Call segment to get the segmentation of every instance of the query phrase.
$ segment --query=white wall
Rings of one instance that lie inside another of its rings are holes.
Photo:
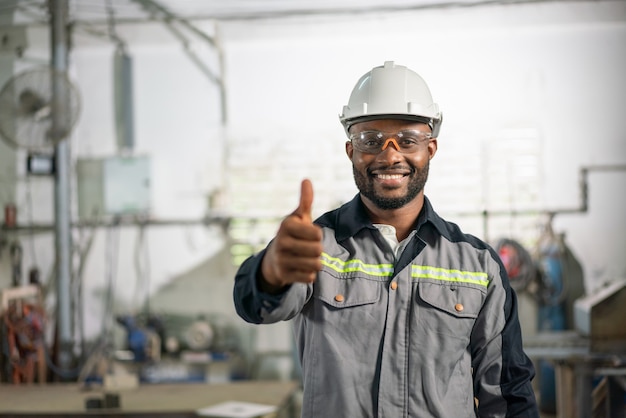
[[[198,219],[206,213],[208,195],[221,188],[227,192],[227,210],[235,214],[285,215],[296,206],[300,178],[313,178],[316,195],[314,209],[318,214],[351,197],[355,193],[349,163],[344,154],[344,136],[337,117],[358,77],[388,59],[415,69],[426,79],[445,116],[427,193],[443,215],[461,223],[468,232],[483,235],[480,218],[455,217],[455,212],[483,210],[485,180],[480,174],[481,167],[495,163],[484,159],[487,151],[507,132],[530,132],[541,164],[531,197],[525,200],[541,209],[579,208],[578,174],[581,167],[591,165],[626,164],[626,124],[623,114],[626,104],[626,3],[617,1],[501,5],[365,15],[299,18],[197,24],[218,39],[223,52],[228,118],[227,126],[221,127],[218,89],[186,56],[179,42],[158,24],[135,24],[117,28],[134,58],[136,153],[149,155],[153,163],[153,218],[158,219]],[[626,276],[625,171],[589,175],[589,211],[583,214],[557,215],[554,227],[562,233],[584,267],[588,291],[609,279]],[[112,45],[77,31],[71,58],[72,75],[83,95],[82,117],[71,139],[73,158],[114,155],[115,147],[112,94]],[[224,241],[214,227],[150,227],[147,232],[151,292],[216,253]],[[98,231],[84,276],[89,302],[88,335],[97,335],[104,310],[101,297],[110,264],[106,230]],[[138,287],[133,255],[138,230],[126,227],[120,231],[116,293],[121,309],[132,310]],[[19,180],[17,198],[21,213],[32,213],[35,221],[52,222],[51,181],[26,182]],[[536,236],[533,220],[507,219],[507,227],[491,228],[489,238],[520,232]],[[46,275],[52,271],[53,250],[49,236],[35,239],[37,261]],[[219,73],[218,54],[197,38],[192,45],[209,67]],[[45,31],[32,29],[30,55],[40,55],[48,49]],[[207,295],[207,305],[224,310],[231,303],[229,295]],[[506,191],[509,201],[500,205],[510,209],[516,189]],[[271,228],[254,238],[263,243],[272,233]],[[462,188],[453,185],[468,178],[476,180]],[[28,205],[27,191],[36,196],[36,205]],[[25,266],[32,264],[32,253],[26,249]]]
[[[622,164],[626,161],[625,119],[621,116],[626,106],[626,82],[621,75],[626,68],[626,9],[623,2],[528,4],[426,11],[370,16],[356,15],[348,19],[298,19],[223,25],[221,32],[226,50],[231,116],[230,132],[263,140],[278,136],[306,143],[315,158],[324,156],[331,170],[340,170],[348,184],[352,182],[342,154],[343,140],[337,116],[357,78],[369,68],[390,59],[415,69],[427,80],[444,113],[444,122],[427,194],[447,212],[483,209],[476,205],[476,196],[483,194],[484,184],[476,184],[464,192],[456,189],[449,193],[450,178],[461,181],[466,174],[462,166],[437,165],[449,161],[470,166],[475,162],[451,157],[460,155],[480,157],[502,134],[512,130],[534,132],[542,164],[535,208],[551,210],[580,208],[581,195],[578,181],[579,171],[583,166]],[[587,286],[590,290],[603,281],[626,276],[626,264],[621,256],[626,245],[624,212],[626,172],[590,173],[589,213],[556,216],[554,228],[566,234],[568,243],[585,267]],[[316,196],[336,193],[337,184],[321,178]],[[457,219],[471,232],[481,235],[480,219]],[[298,178],[281,179],[290,186],[283,188],[296,199]],[[323,167],[302,174],[323,178]],[[491,231],[491,240],[508,231]],[[346,200],[345,193],[333,200]],[[328,147],[318,154],[316,147]],[[340,186],[341,193],[352,192]]]

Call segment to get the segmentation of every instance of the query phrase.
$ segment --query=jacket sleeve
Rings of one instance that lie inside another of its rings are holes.
[[[509,284],[506,272],[497,255],[492,252],[493,262],[495,268],[484,305],[475,324],[471,339],[474,377],[474,391],[478,404],[478,417],[487,417],[540,418],[531,382],[535,374],[533,364],[524,352],[520,325],[518,316],[516,295]]]
[[[242,263],[235,277],[233,296],[234,303],[237,314],[247,322],[256,324],[273,323],[283,320],[288,320],[298,314],[312,293],[311,285],[297,283],[286,287],[284,291],[278,294],[270,294],[262,292],[257,285],[257,276],[260,270],[262,262],[266,249],[250,257]]]

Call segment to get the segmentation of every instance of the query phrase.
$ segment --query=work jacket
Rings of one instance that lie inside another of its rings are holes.
[[[257,286],[257,277],[264,251],[245,260],[235,277],[234,298],[236,310],[242,318],[251,323],[268,323],[292,319],[302,367],[303,391],[302,417],[402,418],[539,417],[531,384],[534,373],[533,365],[523,351],[516,299],[501,261],[493,249],[475,237],[462,233],[457,225],[445,221],[436,214],[426,198],[410,239],[397,260],[390,246],[368,217],[358,194],[352,201],[316,220],[323,232],[322,268],[313,284],[292,284],[276,295],[262,293]]]

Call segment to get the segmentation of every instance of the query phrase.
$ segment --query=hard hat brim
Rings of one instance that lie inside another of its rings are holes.
[[[349,136],[349,129],[355,124],[374,120],[378,120],[389,119],[423,123],[429,126],[433,137],[437,137],[439,131],[439,127],[441,123],[441,115],[437,118],[431,118],[422,116],[405,114],[369,114],[350,118],[341,119],[341,122],[344,126],[346,132]]]

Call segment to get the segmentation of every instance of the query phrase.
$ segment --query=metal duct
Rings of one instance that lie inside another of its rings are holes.
[[[114,95],[115,117],[117,146],[119,151],[132,151],[135,145],[134,136],[133,92],[133,78],[132,80],[133,64],[132,59],[127,53],[123,46],[118,46],[115,51],[114,58]]]

